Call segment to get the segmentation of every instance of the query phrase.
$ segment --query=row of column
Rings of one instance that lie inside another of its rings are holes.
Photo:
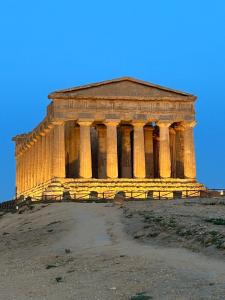
[[[118,161],[117,128],[119,122],[113,121],[109,121],[105,123],[106,127],[106,137],[104,130],[100,125],[98,128],[98,147],[99,151],[98,168],[101,174],[99,177],[102,178],[106,177],[109,178],[118,178]],[[91,128],[92,122],[79,122],[80,128],[80,144],[79,167],[79,174],[81,178],[92,178],[92,165],[91,142]],[[134,131],[134,167],[133,169],[134,177],[139,178],[145,178],[145,153],[143,123],[133,123]],[[122,140],[123,147],[123,151],[127,152],[131,151],[129,139],[130,139],[130,132],[128,128],[124,128],[123,141]],[[129,177],[129,168],[124,167],[124,177]],[[106,175],[104,172],[103,158],[106,153]],[[126,166],[126,161],[121,163]],[[125,159],[125,155],[122,155],[122,161],[124,157]]]
[[[50,125],[39,134],[26,143],[19,155],[17,157],[17,194],[39,185],[55,177],[65,178],[65,130],[63,122],[58,122]],[[133,178],[139,178],[152,177],[153,154],[152,127],[147,127],[144,129],[144,123],[140,122],[133,122]],[[101,168],[101,156],[106,156],[106,163],[105,174],[107,178],[118,178],[118,158],[117,131],[118,121],[106,121],[106,137],[99,128],[99,136],[98,140],[99,146],[99,168]],[[79,159],[79,177],[84,178],[92,178],[91,132],[92,121],[79,121],[80,130]],[[158,155],[159,177],[164,178],[170,178],[173,170],[171,160],[174,157],[171,154],[171,145],[169,128],[172,123],[164,122],[158,122],[159,132],[159,150]],[[194,121],[188,123],[182,123],[183,145],[183,160],[184,178],[196,178],[193,132]],[[123,151],[127,152],[131,151],[130,139],[130,129],[124,126],[122,137],[122,164],[124,165],[122,177],[130,177],[130,168],[127,167],[132,163],[126,160],[127,156],[123,155]]]
[[[25,143],[16,158],[16,182],[17,194],[21,194],[21,193],[37,186],[48,181],[49,180],[54,177],[65,177],[65,167],[64,124],[62,123],[48,125],[50,127],[44,129],[40,134],[35,136]]]
[[[159,128],[159,147],[158,152],[159,178],[168,178],[172,177],[172,160],[182,161],[183,167],[183,177],[194,179],[196,176],[196,168],[193,135],[193,130],[194,122],[184,123],[179,126],[179,130],[182,130],[183,142],[183,146],[182,157],[179,158],[180,153],[172,153],[170,135],[170,128],[171,123],[165,122],[158,122],[157,125]],[[153,177],[153,145],[152,132],[153,128],[149,127],[144,127],[145,124],[141,122],[133,122],[133,177],[138,178]],[[102,158],[106,152],[106,178],[118,178],[118,164],[117,127],[119,123],[115,121],[109,121],[105,123],[106,127],[106,136],[105,138],[102,128],[98,126],[98,146],[99,156],[98,169],[101,170],[102,164]],[[91,178],[92,176],[91,138],[90,129],[93,122],[79,122],[80,128],[80,158],[79,173],[81,178]],[[130,157],[123,154],[123,152],[127,153],[131,151],[130,136],[130,128],[126,127],[122,127],[123,133],[122,131],[122,177],[131,177],[129,173],[131,168],[127,167],[132,163],[125,160]]]

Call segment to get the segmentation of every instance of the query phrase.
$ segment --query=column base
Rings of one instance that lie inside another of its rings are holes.
[[[142,179],[138,178],[134,179],[118,178],[114,179],[110,178],[106,179],[81,179],[83,178],[75,179],[55,178],[32,189],[25,191],[23,195],[32,197],[35,201],[42,200],[72,200],[81,199],[90,200],[94,197],[100,199],[111,199],[113,200],[116,194],[123,194],[127,200],[132,199],[166,199],[190,197],[199,197],[201,191],[205,191],[207,189],[202,185],[193,180],[173,178],[165,179],[152,179],[144,178]],[[18,195],[19,198],[22,195]]]
[[[170,191],[156,191],[158,192],[153,192],[153,198],[156,199],[173,199],[174,197],[174,193]]]
[[[182,191],[182,198],[193,197],[200,197],[200,191],[196,190],[198,191],[195,190],[191,190],[193,191]]]
[[[137,190],[136,192],[129,193],[131,194],[131,198],[138,199],[143,199],[143,200],[147,199],[147,193],[142,191],[138,192]]]
[[[59,201],[63,199],[63,196],[64,188],[60,179],[58,178],[54,179],[52,179],[51,183],[50,183],[45,191],[44,190],[42,195],[43,199],[44,200],[50,200],[55,199],[53,200]]]

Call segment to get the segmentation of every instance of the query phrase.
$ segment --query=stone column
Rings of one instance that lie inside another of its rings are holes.
[[[75,125],[74,121],[69,121],[65,122],[65,146],[66,164],[66,177],[69,178],[73,178],[74,176],[74,157],[73,159],[74,153],[74,129]]]
[[[38,140],[36,136],[33,138],[34,142],[34,147],[33,145],[34,149],[34,171],[33,169],[34,174],[33,185],[34,187],[37,186],[37,178],[38,174],[37,173],[38,157],[38,151],[37,142]]]
[[[37,172],[37,184],[38,186],[41,182],[41,136],[39,135],[37,135],[37,140],[36,144],[37,148],[37,170],[36,168]]]
[[[65,178],[65,137],[64,122],[56,122],[58,123],[54,123],[53,131],[52,156],[52,176],[55,177]]]
[[[153,151],[154,167],[154,178],[158,178],[160,177],[159,172],[159,138],[157,130],[155,129],[153,133]]]
[[[22,190],[26,191],[27,185],[27,166],[26,151],[26,147],[24,146],[23,161],[23,173],[24,185],[24,189]]]
[[[158,122],[157,124],[159,127],[159,165],[160,177],[163,178],[170,178],[171,176],[171,167],[170,148],[169,133],[169,129],[170,123],[166,122]]]
[[[176,159],[176,178],[184,178],[184,133],[184,127],[180,124],[179,124],[174,127],[176,133],[175,137]]]
[[[26,149],[24,145],[23,154],[23,193],[26,189]]]
[[[122,138],[122,148],[121,155],[122,153],[121,160],[121,177],[124,178],[132,178],[132,166],[131,147],[131,136],[132,127],[130,126],[121,126]]]
[[[53,131],[54,126],[52,123],[50,129],[48,136],[49,134],[49,172],[48,170],[49,174],[49,179],[52,179],[54,177],[53,174],[53,154],[54,148],[53,150],[53,145],[54,129]]]
[[[172,178],[176,178],[176,133],[174,129],[170,127],[169,130],[170,146],[171,165],[171,176]]]
[[[23,193],[25,189],[25,181],[24,179],[25,175],[24,160],[24,149],[22,150],[21,159],[21,189]]]
[[[106,178],[106,126],[104,125],[99,125],[97,126],[98,138],[98,178]]]
[[[20,194],[21,188],[21,157],[19,152],[18,151],[16,158],[16,195]]]
[[[143,129],[144,123],[140,122],[134,122],[133,125],[134,134],[133,157],[133,170],[134,178],[145,178],[146,174],[145,169],[145,154],[144,135],[144,131]]]
[[[50,134],[51,128],[49,127],[48,126],[45,130],[46,135],[45,138],[45,181],[46,181],[50,180],[51,176],[51,158],[50,141]]]
[[[107,142],[106,143],[107,150],[106,159],[106,173],[108,178],[118,178],[118,162],[117,143],[117,127],[119,123],[117,120],[112,120],[114,121],[107,121],[105,124],[107,129],[106,138]]]
[[[25,159],[25,190],[28,190],[29,188],[29,149],[28,149],[26,144]]]
[[[34,187],[33,186],[33,162],[34,164],[33,155],[33,148],[34,150],[33,145],[34,144],[33,141],[30,141],[30,150],[29,148],[30,156],[30,188]]]
[[[20,191],[23,192],[23,154],[21,149],[20,158]]]
[[[19,159],[16,153],[15,157],[16,161],[16,194],[17,196],[19,185]]]
[[[32,161],[31,150],[31,146],[29,142],[27,144],[26,156],[28,157],[26,157],[27,165],[26,169],[27,179],[27,186],[26,188],[27,190],[31,188],[32,182],[32,170],[31,163],[32,165],[31,159]]]
[[[21,149],[20,158],[20,192],[24,191],[23,190],[23,154]]]
[[[25,169],[25,149],[23,145],[22,156],[22,190],[24,193],[25,189],[25,174],[26,176]]]
[[[22,166],[23,168],[22,163],[22,150],[20,153],[20,172],[19,173],[20,177],[19,182],[20,180],[20,194],[23,190],[23,171]]]
[[[43,168],[42,175],[42,181],[43,183],[47,181],[47,169],[48,165],[47,156],[47,149],[46,145],[47,137],[46,132],[45,130],[42,134],[42,170]]]
[[[196,124],[196,122],[194,121],[192,122],[183,122],[182,124],[184,128],[185,129],[183,133],[184,135],[184,177],[186,178],[195,179],[196,177],[196,169],[195,152],[194,145],[193,128]]]
[[[145,149],[145,153],[146,169],[146,177],[149,178],[154,178],[154,166],[153,149],[153,129],[155,129],[151,126],[147,126],[145,127],[144,128]]]
[[[44,166],[43,161],[43,135],[44,134],[40,133],[40,138],[38,142],[39,144],[39,184],[42,184],[43,182],[43,164]]]
[[[90,131],[91,137],[91,147],[92,165],[92,178],[98,178],[98,136],[96,127],[92,126]]]
[[[80,147],[80,130],[79,126],[75,126],[74,131],[74,176],[75,178],[79,178],[79,161],[80,149],[79,151]]]
[[[22,166],[23,171],[23,193],[26,189],[26,160],[25,155],[26,157],[26,151],[24,147],[23,152],[23,157],[22,155],[23,161],[22,165],[23,167]]]
[[[30,147],[29,151],[30,153],[30,187],[31,189],[34,185],[34,143],[32,139],[29,143]]]
[[[45,182],[49,180],[49,133],[50,129],[49,128],[45,128],[44,130],[45,134],[44,151],[45,152],[44,159],[44,180]]]
[[[79,174],[81,178],[92,178],[92,165],[91,146],[91,140],[90,129],[92,122],[90,121],[79,121],[78,123],[80,126],[80,165]]]

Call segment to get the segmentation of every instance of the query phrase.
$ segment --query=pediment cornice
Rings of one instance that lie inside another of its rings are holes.
[[[187,100],[189,101],[193,101],[197,98],[194,95],[164,87],[140,80],[134,78],[126,77],[105,81],[67,89],[56,91],[48,95],[49,99],[86,99],[127,100],[153,100],[151,101],[160,100],[172,100],[183,101]]]

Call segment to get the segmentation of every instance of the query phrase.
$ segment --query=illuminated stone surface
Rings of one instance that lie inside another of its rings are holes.
[[[54,92],[49,95],[51,102],[47,110],[47,114],[43,121],[30,133],[18,135],[12,139],[16,142],[16,193],[18,197],[22,195],[36,197],[45,196],[49,198],[65,194],[78,197],[85,197],[92,192],[102,193],[106,196],[113,198],[117,192],[123,191],[127,195],[131,192],[133,197],[140,198],[147,192],[156,198],[159,190],[164,198],[173,198],[173,192],[181,191],[183,196],[189,194],[189,190],[198,191],[205,188],[196,181],[196,168],[193,133],[193,128],[195,124],[195,112],[194,108],[195,96],[131,78],[120,78],[112,80],[84,86]]]

